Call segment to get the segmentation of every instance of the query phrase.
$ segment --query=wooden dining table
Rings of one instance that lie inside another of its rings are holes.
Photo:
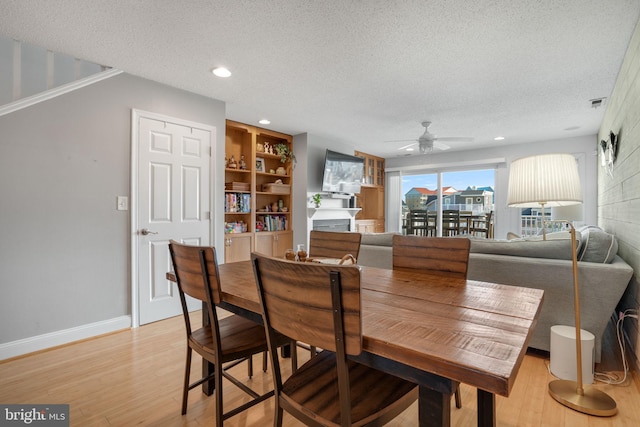
[[[495,395],[509,397],[526,352],[527,345],[537,320],[543,300],[543,290],[431,275],[420,272],[393,270],[361,266],[361,285],[363,340],[363,352],[353,359],[370,366],[417,383],[419,387],[419,407],[418,414],[420,426],[450,426],[451,397],[460,382],[477,388],[478,426],[496,426]],[[261,310],[251,261],[219,265],[222,296],[222,308],[260,321]]]

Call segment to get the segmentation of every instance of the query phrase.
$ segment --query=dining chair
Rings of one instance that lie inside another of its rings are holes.
[[[451,236],[458,235],[460,230],[460,216],[458,210],[442,210],[442,236]]]
[[[469,234],[469,232],[471,225],[472,211],[459,211],[459,227],[458,234],[460,235]]]
[[[437,220],[438,216],[436,211],[427,211],[427,231],[426,235],[429,236],[436,236],[437,234]]]
[[[346,256],[351,255],[356,261],[358,256],[360,248],[362,234],[355,232],[335,232],[327,231],[313,230],[310,232],[309,251],[309,258],[325,258],[342,259]]]
[[[477,235],[477,233],[483,233],[486,238],[493,238],[493,222],[492,224],[493,216],[493,211],[491,211],[484,216],[472,219],[472,223],[470,229],[470,234]]]
[[[218,272],[218,267],[215,248],[211,247],[185,245],[172,240],[169,245],[170,252],[181,302],[187,337],[187,351],[181,414],[185,415],[187,411],[188,391],[207,381],[214,380],[215,398],[216,426],[221,427],[225,420],[265,400],[274,394],[273,390],[267,393],[259,394],[228,373],[229,369],[246,360],[249,364],[249,377],[252,376],[251,358],[254,354],[266,352],[267,346],[264,326],[237,315],[219,318],[215,307],[221,302],[221,293]],[[251,400],[225,413],[223,409],[223,376],[250,396]],[[186,295],[206,303],[206,311],[202,316],[208,316],[209,325],[193,330],[186,301]],[[214,365],[212,374],[190,384],[190,370],[193,350],[197,352],[205,360]],[[277,334],[272,337],[274,349],[280,346],[293,343],[289,339]],[[295,369],[296,359],[292,355],[292,369]]]
[[[466,238],[426,237],[393,235],[392,247],[393,270],[418,270],[430,274],[467,279],[470,240]],[[460,390],[458,385],[454,394],[456,407],[461,409],[462,405]]]
[[[310,259],[322,257],[335,259],[339,259],[341,263],[352,257],[351,262],[356,264],[360,248],[362,234],[353,232],[334,232],[315,230],[310,231],[309,256]],[[312,356],[317,355],[317,348],[306,343],[298,342],[297,345],[302,348],[309,350]]]
[[[411,234],[416,235],[428,235],[428,214],[426,210],[413,210],[408,213],[409,220],[411,224]]]
[[[282,426],[284,410],[307,425],[358,426],[377,426],[385,424],[402,412],[417,399],[418,391],[415,384],[350,360],[349,356],[359,355],[363,349],[360,276],[360,267],[353,265],[333,265],[313,263],[298,263],[253,253],[252,258],[273,369],[275,393],[275,408],[274,427]],[[273,357],[274,339],[277,333],[326,349],[309,360],[284,381],[277,357]]]

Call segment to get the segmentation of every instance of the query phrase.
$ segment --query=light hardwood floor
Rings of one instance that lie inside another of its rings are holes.
[[[0,403],[42,404],[69,403],[71,426],[201,426],[213,424],[214,402],[197,390],[190,392],[188,414],[180,416],[181,389],[185,355],[184,323],[181,316],[148,325],[6,361],[0,363]],[[612,418],[591,417],[566,408],[553,400],[547,392],[547,383],[554,378],[548,371],[548,360],[544,355],[528,354],[525,359],[509,398],[497,397],[497,427],[541,426],[589,427],[610,426],[640,426],[640,383],[637,378],[629,380],[622,386],[598,384],[597,388],[607,393],[616,400],[620,412]],[[273,399],[269,400],[227,421],[226,426],[272,426]],[[476,394],[474,389],[463,384],[461,388],[463,408],[458,410],[452,404],[452,426],[463,427],[475,425]],[[261,390],[270,387],[270,369],[265,374],[260,370],[261,363],[256,358],[254,378],[246,381]],[[417,405],[415,404],[388,425],[402,427],[417,425]],[[226,408],[236,405],[245,397],[227,381],[224,391]],[[289,427],[302,425],[285,412],[284,426]],[[246,378],[246,364],[235,368],[239,377]],[[200,373],[200,360],[195,354],[193,372]],[[617,360],[604,360],[602,366],[619,366]],[[200,324],[200,311],[192,315],[194,324]],[[299,350],[300,359],[307,360],[308,351]],[[287,360],[282,367],[290,367]]]

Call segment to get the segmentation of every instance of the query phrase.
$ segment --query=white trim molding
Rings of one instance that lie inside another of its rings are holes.
[[[117,69],[109,69],[79,80],[50,89],[32,96],[23,98],[0,107],[0,116],[5,115],[36,104],[73,91],[92,84],[117,75],[122,73],[124,71]]]
[[[497,158],[481,159],[476,160],[449,162],[400,166],[385,168],[385,172],[409,172],[417,174],[426,172],[431,173],[438,171],[442,171],[453,170],[458,171],[468,169],[478,169],[497,166],[506,163],[506,158],[502,157]]]
[[[6,343],[0,344],[0,361],[10,358],[61,345],[125,329],[131,328],[131,316],[121,316],[115,318],[58,331]]]

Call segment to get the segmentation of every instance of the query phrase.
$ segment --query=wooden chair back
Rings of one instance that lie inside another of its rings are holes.
[[[362,234],[355,232],[336,232],[313,230],[310,233],[309,258],[321,257],[341,259],[346,255],[351,254],[357,261],[360,247]]]
[[[207,287],[211,292],[211,296],[213,304],[219,304],[221,301],[221,293],[219,284],[218,267],[215,248],[211,247],[185,245],[172,240],[169,245],[170,250],[174,266],[174,270],[182,291],[193,298],[200,300],[204,302],[209,302],[207,296]],[[206,283],[203,275],[203,271],[207,273],[208,283]]]
[[[460,228],[460,212],[457,210],[442,210],[442,236],[448,236],[455,235],[459,234]]]
[[[484,218],[477,218],[473,220],[470,229],[470,233],[475,235],[477,233],[484,233],[486,238],[493,238],[493,211],[488,212]]]
[[[344,351],[350,355],[359,355],[362,350],[362,334],[360,288],[360,268],[354,265],[333,265],[290,261],[264,256],[254,253],[252,258],[263,311],[264,323],[272,329],[294,340],[335,352],[344,344]],[[342,335],[341,343],[337,343],[337,337]]]
[[[171,240],[169,246],[172,261],[177,283],[188,337],[192,336],[192,328],[186,299],[186,295],[207,303],[207,314],[210,320],[210,327],[213,343],[219,350],[221,343],[219,333],[219,325],[215,306],[221,302],[221,295],[218,272],[218,267],[215,248],[211,247],[193,246],[187,245]]]
[[[470,240],[466,238],[428,237],[394,235],[392,245],[393,269],[419,270],[434,274],[462,278],[467,278],[468,263],[470,246]]]
[[[414,235],[422,235],[422,236],[430,234],[431,226],[429,214],[426,210],[411,210],[407,215],[408,229],[407,234]]]

